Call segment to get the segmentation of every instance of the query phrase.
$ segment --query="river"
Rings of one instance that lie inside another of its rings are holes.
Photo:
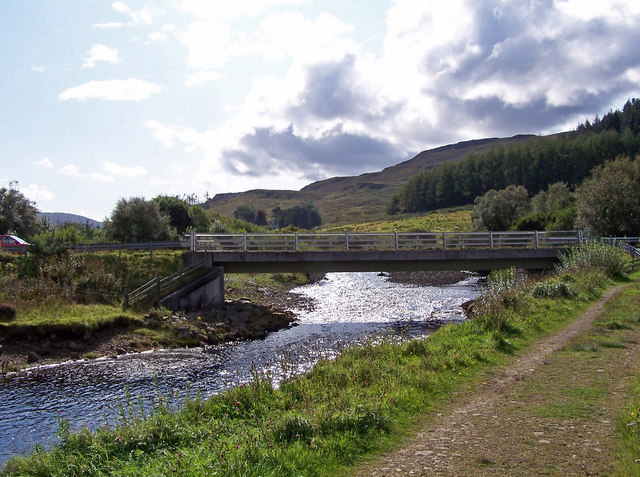
[[[276,385],[283,377],[308,371],[321,357],[333,357],[344,347],[376,336],[393,335],[406,339],[423,337],[431,333],[438,324],[463,320],[460,304],[476,296],[479,288],[474,278],[443,287],[418,287],[392,283],[375,273],[332,273],[320,282],[293,290],[314,299],[314,310],[294,310],[298,316],[298,325],[269,335],[263,340],[230,343],[213,347],[155,351],[102,359],[72,362],[30,369],[0,382],[0,464],[12,455],[27,452],[36,444],[50,445],[55,440],[58,418],[68,419],[74,427],[86,426],[90,428],[113,423],[118,413],[118,403],[125,403],[127,394],[149,404],[159,395],[172,396],[176,406],[187,393],[206,397],[251,379],[255,370],[270,374]]]

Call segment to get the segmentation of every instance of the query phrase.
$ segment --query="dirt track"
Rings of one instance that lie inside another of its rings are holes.
[[[357,469],[356,476],[447,475],[609,475],[615,455],[615,430],[613,420],[620,409],[621,399],[614,398],[630,385],[637,370],[640,354],[640,330],[625,330],[629,336],[620,337],[626,345],[595,350],[591,353],[558,351],[572,342],[592,332],[591,325],[601,313],[605,305],[622,287],[610,290],[581,317],[561,331],[540,341],[511,365],[497,370],[483,382],[479,388],[466,395],[456,395],[448,406],[428,418],[422,429],[399,449],[388,453]]]

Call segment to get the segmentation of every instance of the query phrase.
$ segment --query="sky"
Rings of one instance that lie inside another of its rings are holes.
[[[195,194],[201,199],[220,193],[257,189],[298,189],[317,180],[380,170],[410,158],[422,150],[466,140],[520,134],[546,134],[574,129],[580,122],[622,107],[629,98],[640,97],[640,1],[631,0],[184,0],[1,0],[0,21],[0,187],[13,183],[42,211],[75,213],[99,220],[109,216],[120,198]]]

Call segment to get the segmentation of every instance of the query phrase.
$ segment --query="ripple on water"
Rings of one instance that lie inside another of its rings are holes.
[[[264,340],[231,343],[214,347],[159,351],[126,355],[113,358],[69,363],[32,369],[0,384],[0,464],[11,455],[27,451],[36,443],[48,444],[54,440],[58,417],[68,419],[76,427],[85,425],[91,428],[114,422],[119,402],[124,401],[127,390],[131,396],[141,396],[148,407],[158,395],[176,395],[176,403],[188,393],[209,396],[236,384],[250,380],[255,370],[270,375],[276,384],[285,376],[308,371],[320,358],[331,358],[346,346],[368,339],[373,335],[398,334],[408,338],[424,336],[431,332],[435,323],[463,319],[460,304],[478,295],[474,279],[443,287],[416,287],[388,282],[376,273],[335,273],[320,282],[293,290],[314,300],[315,306],[313,311],[294,310],[299,318],[299,326],[269,334]]]

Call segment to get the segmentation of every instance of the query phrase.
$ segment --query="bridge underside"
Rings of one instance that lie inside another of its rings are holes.
[[[205,257],[207,267],[223,267],[225,273],[276,273],[299,272],[338,272],[393,271],[490,270],[514,267],[532,270],[551,269],[558,260],[558,255],[567,249],[555,248],[541,248],[539,249],[489,249],[409,251],[354,251],[332,252],[189,252],[186,259],[188,264],[195,263]]]

